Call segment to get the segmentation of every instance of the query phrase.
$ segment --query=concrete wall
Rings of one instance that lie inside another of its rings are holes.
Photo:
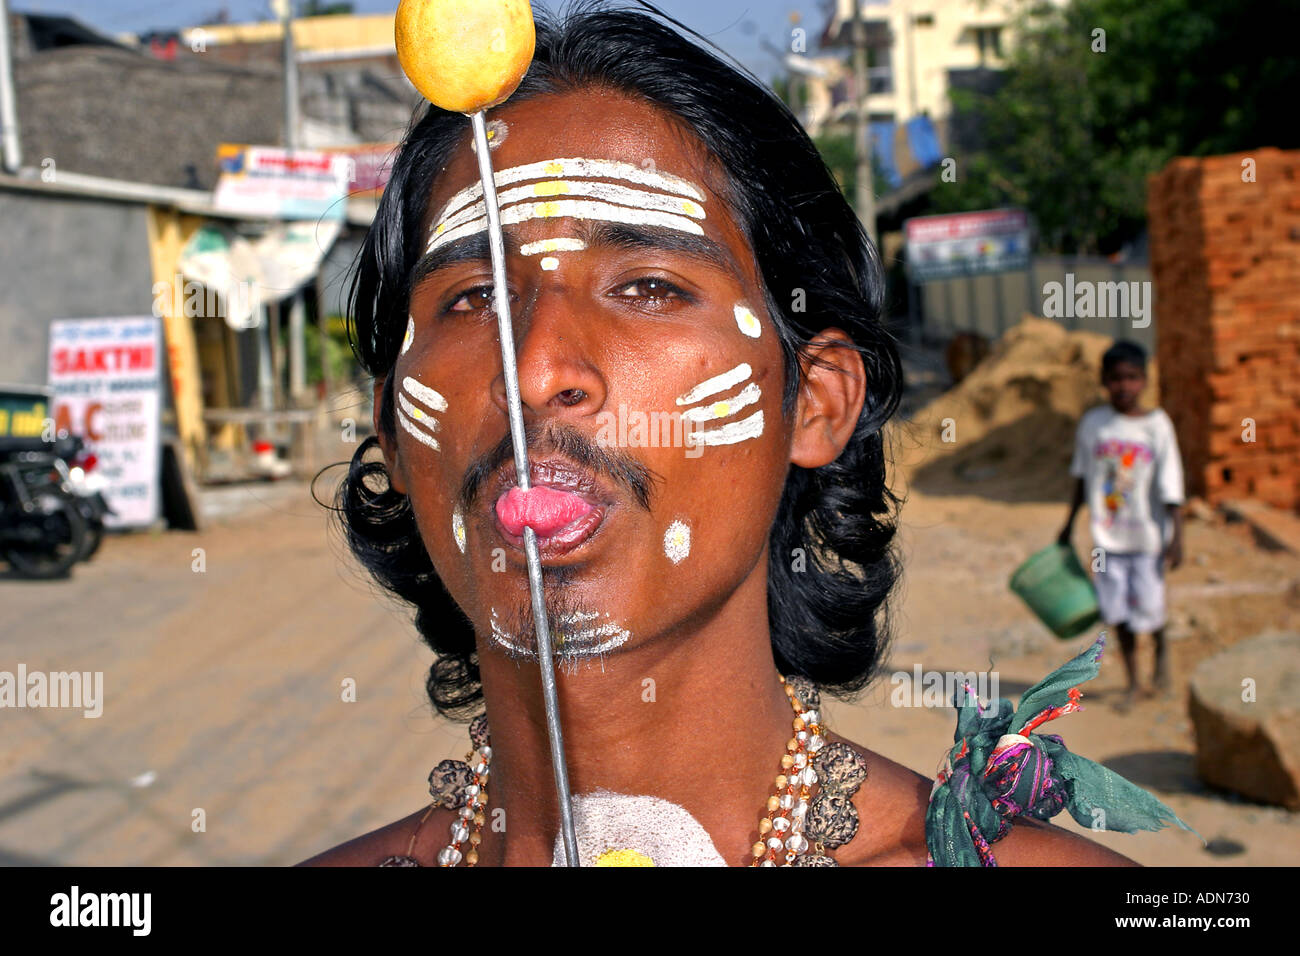
[[[922,286],[921,311],[923,333],[929,339],[945,339],[959,332],[975,332],[994,340],[1026,314],[1051,318],[1072,330],[1083,330],[1138,342],[1154,355],[1157,319],[1155,308],[1150,307],[1155,294],[1148,266],[1139,263],[1113,264],[1101,259],[1042,256],[1035,258],[1032,271],[932,281]],[[1067,275],[1073,275],[1075,286],[1084,283],[1139,282],[1146,313],[1141,319],[1130,310],[1129,315],[1047,316],[1048,283],[1060,283],[1063,298]]]
[[[43,385],[48,381],[49,324],[52,319],[152,315],[152,284],[144,205],[95,199],[34,193],[0,188],[0,382]]]

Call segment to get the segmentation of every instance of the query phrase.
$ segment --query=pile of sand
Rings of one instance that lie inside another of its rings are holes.
[[[912,421],[897,423],[893,437],[894,454],[906,481],[926,493],[991,495],[1008,500],[1068,498],[1071,481],[1068,473],[1077,422],[1085,410],[1106,400],[1099,378],[1101,356],[1114,340],[1091,332],[1069,331],[1055,322],[1028,316],[998,339],[988,356],[957,385],[918,411]],[[1156,403],[1155,362],[1151,362],[1145,405]]]

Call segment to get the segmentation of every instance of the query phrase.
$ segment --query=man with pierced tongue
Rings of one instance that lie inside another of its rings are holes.
[[[883,281],[875,252],[804,131],[768,92],[656,17],[588,6],[557,21],[540,19],[536,57],[517,93],[490,117],[532,489],[517,488],[492,296],[486,213],[465,117],[430,108],[406,138],[358,262],[351,306],[358,356],[375,379],[375,437],[359,447],[339,494],[340,511],[353,552],[384,586],[414,607],[416,628],[435,653],[427,688],[440,715],[471,720],[468,760],[440,762],[430,776],[430,806],[313,859],[321,865],[547,865],[562,859],[523,545],[526,526],[538,535],[582,865],[944,865],[992,863],[1041,864],[1126,864],[1125,857],[1039,820],[1063,808],[1085,821],[1118,792],[1126,801],[1110,817],[1125,829],[1161,826],[1164,808],[1032,728],[1077,708],[1077,684],[1096,671],[1094,647],[1024,699],[1032,714],[998,701],[962,707],[963,733],[936,783],[834,733],[820,707],[820,694],[853,695],[879,673],[889,633],[886,601],[898,575],[880,429],[897,405],[902,379],[896,349],[880,322]]]

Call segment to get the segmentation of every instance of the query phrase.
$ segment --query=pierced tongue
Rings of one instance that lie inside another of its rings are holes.
[[[513,535],[522,536],[525,526],[531,527],[540,538],[549,537],[593,510],[593,506],[576,494],[538,485],[526,491],[513,487],[496,502],[496,512],[504,527]]]

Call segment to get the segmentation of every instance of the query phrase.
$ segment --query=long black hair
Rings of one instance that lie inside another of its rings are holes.
[[[619,90],[647,101],[690,129],[727,174],[721,194],[754,251],[771,317],[782,346],[785,372],[784,414],[792,415],[802,373],[798,351],[826,327],[838,327],[850,334],[866,365],[866,401],[855,432],[838,460],[814,470],[791,466],[770,536],[768,603],[772,647],[777,664],[786,674],[801,674],[841,697],[857,692],[875,676],[888,642],[887,599],[900,571],[892,540],[898,502],[887,486],[881,428],[897,407],[903,377],[895,343],[882,324],[883,278],[877,254],[812,142],[787,107],[757,81],[688,38],[689,31],[646,3],[640,11],[583,1],[556,16],[539,15],[535,59],[511,103],[550,93],[596,88]],[[382,585],[416,608],[415,626],[436,655],[426,684],[433,706],[444,715],[463,718],[478,709],[481,691],[473,630],[437,576],[421,539],[409,500],[391,488],[373,436],[361,444],[338,491],[337,508],[353,553]],[[408,312],[410,270],[422,251],[430,186],[466,133],[465,116],[429,107],[408,132],[356,264],[351,284],[349,333],[358,359],[369,375],[388,375],[396,362]],[[379,428],[394,435],[391,394],[384,394]]]

